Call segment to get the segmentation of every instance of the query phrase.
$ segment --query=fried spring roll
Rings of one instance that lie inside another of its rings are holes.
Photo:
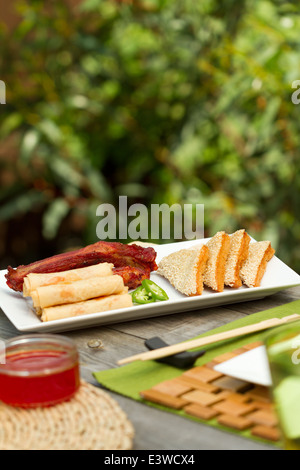
[[[44,308],[56,305],[69,304],[104,296],[121,293],[124,289],[124,283],[122,277],[114,274],[113,276],[101,277],[94,279],[88,279],[74,282],[70,284],[61,284],[38,287],[35,291],[31,292],[34,307]]]
[[[99,263],[99,264],[87,267],[56,273],[31,273],[27,275],[24,279],[23,289],[23,293],[24,297],[29,297],[31,292],[35,290],[39,287],[58,284],[68,283],[78,281],[95,277],[102,277],[109,276],[113,274],[113,264],[107,263]]]
[[[124,293],[117,295],[113,295],[106,297],[102,297],[94,299],[76,303],[65,305],[56,306],[43,309],[41,319],[44,322],[52,321],[67,318],[79,316],[88,314],[97,313],[123,308],[130,307],[132,306],[132,298],[130,294],[126,293]]]

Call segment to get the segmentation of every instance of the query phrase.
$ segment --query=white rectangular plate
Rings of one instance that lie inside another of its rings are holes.
[[[201,309],[209,307],[252,300],[265,297],[274,293],[300,284],[300,276],[277,258],[273,257],[268,266],[260,287],[254,288],[243,287],[236,289],[226,287],[222,293],[214,292],[206,288],[201,296],[187,297],[176,291],[166,280],[156,273],[151,273],[151,279],[162,287],[168,294],[170,300],[143,305],[134,305],[133,307],[58,320],[43,323],[35,314],[29,301],[23,298],[21,294],[15,292],[8,288],[4,275],[6,270],[0,271],[0,306],[13,325],[21,332],[59,332],[95,326],[115,323],[166,315],[174,313]],[[158,262],[166,255],[184,248],[189,248],[198,244],[205,243],[210,239],[204,239],[155,246]]]

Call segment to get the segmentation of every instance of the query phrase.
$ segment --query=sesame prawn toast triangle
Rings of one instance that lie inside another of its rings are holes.
[[[249,253],[248,257],[242,267],[240,273],[241,278],[244,284],[250,287],[259,287],[263,276],[266,270],[267,264],[271,259],[275,253],[275,251],[272,247],[270,241],[262,241],[260,242],[254,242],[249,245]]]
[[[188,296],[201,295],[203,291],[203,275],[208,257],[209,251],[206,245],[200,245],[189,249],[183,249],[177,252],[171,254],[163,258],[159,264],[157,273],[166,278],[173,286],[178,291]]]
[[[240,276],[240,270],[242,266],[246,260],[248,256],[249,251],[250,237],[244,229],[240,229],[230,236],[230,248],[225,267],[225,285],[230,287],[237,288],[241,287],[242,283]]]
[[[209,256],[206,268],[203,276],[204,284],[214,290],[220,292],[224,291],[225,270],[225,266],[230,246],[230,236],[223,231],[219,231],[215,236],[211,238],[207,244],[209,251]]]

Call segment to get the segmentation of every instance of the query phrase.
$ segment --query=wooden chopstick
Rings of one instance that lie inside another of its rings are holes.
[[[188,341],[146,352],[135,355],[119,360],[116,364],[121,365],[140,360],[142,361],[158,359],[176,354],[189,350],[202,347],[213,343],[260,331],[277,326],[281,325],[287,322],[295,321],[300,319],[300,314],[294,314],[281,319],[275,318],[265,320],[256,324],[246,326],[206,337]]]

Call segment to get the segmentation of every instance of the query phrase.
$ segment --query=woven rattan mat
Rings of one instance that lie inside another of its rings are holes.
[[[87,383],[82,381],[80,389],[72,400],[47,408],[24,409],[13,407],[0,403],[0,450],[128,450],[132,448],[134,431],[131,424],[118,404],[104,391]]]

